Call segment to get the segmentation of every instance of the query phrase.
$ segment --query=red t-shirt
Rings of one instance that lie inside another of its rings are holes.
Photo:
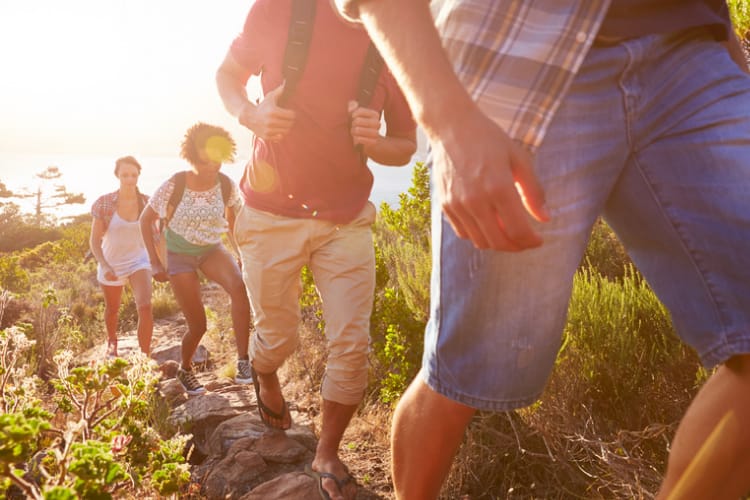
[[[339,223],[349,222],[360,212],[369,197],[373,180],[372,174],[354,147],[347,108],[348,102],[356,99],[360,75],[370,41],[364,29],[344,24],[333,11],[329,0],[318,0],[312,38],[303,75],[286,105],[296,112],[296,120],[290,132],[279,142],[268,142],[256,137],[253,142],[253,153],[240,183],[247,204],[251,207],[285,216],[302,218],[315,217]],[[260,75],[264,95],[275,89],[283,82],[282,69],[291,12],[291,0],[256,0],[247,17],[243,31],[232,43],[231,54],[251,75]],[[416,126],[406,101],[389,71],[383,68],[369,108],[381,110],[389,133],[401,134],[413,131]]]

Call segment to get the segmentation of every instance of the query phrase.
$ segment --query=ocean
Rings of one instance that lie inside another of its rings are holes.
[[[42,193],[49,195],[54,194],[54,184],[60,184],[72,193],[82,193],[86,199],[85,204],[66,205],[55,210],[46,210],[60,219],[89,212],[91,205],[99,195],[118,189],[118,181],[114,174],[114,162],[118,156],[94,155],[90,156],[63,154],[25,154],[0,152],[0,180],[11,192],[36,191],[38,186],[42,185]],[[370,167],[375,179],[370,199],[378,206],[384,202],[393,206],[398,203],[398,195],[410,188],[413,165],[423,156],[419,151],[406,167],[386,167],[371,163]],[[178,157],[162,156],[134,156],[143,165],[138,187],[142,192],[150,195],[165,180],[173,173],[187,168],[186,162]],[[246,160],[241,157],[236,163],[223,165],[222,171],[237,182],[241,176]],[[55,181],[41,181],[34,176],[50,166],[56,166],[63,175]],[[24,212],[33,212],[34,202],[30,199],[9,199],[21,206]]]

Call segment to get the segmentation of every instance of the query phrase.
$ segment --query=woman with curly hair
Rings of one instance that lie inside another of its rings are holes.
[[[139,221],[139,216],[148,202],[148,197],[139,192],[137,185],[142,167],[132,155],[116,159],[114,173],[120,183],[119,189],[98,198],[94,203],[91,210],[93,218],[89,242],[91,253],[98,263],[97,278],[103,292],[105,304],[105,323],[108,341],[105,355],[110,358],[118,356],[117,324],[123,286],[130,283],[136,305],[138,317],[137,334],[140,350],[149,356],[153,327],[153,321],[151,303],[151,267],[148,254],[141,236]]]
[[[228,132],[222,128],[199,122],[188,130],[183,141],[180,155],[191,167],[168,178],[155,192],[141,217],[141,229],[156,280],[169,280],[174,294],[187,322],[188,329],[182,339],[181,362],[177,377],[189,395],[196,395],[206,391],[192,370],[192,358],[206,330],[206,317],[200,291],[199,269],[208,279],[216,282],[230,295],[232,321],[238,352],[236,383],[252,383],[248,355],[248,344],[250,324],[250,308],[237,257],[239,253],[233,234],[235,215],[242,203],[237,185],[220,171],[221,165],[234,160],[236,145]],[[158,222],[164,225],[163,237],[166,242],[166,265],[160,261],[155,242],[149,227]],[[236,255],[231,254],[224,246],[221,237],[226,232]]]

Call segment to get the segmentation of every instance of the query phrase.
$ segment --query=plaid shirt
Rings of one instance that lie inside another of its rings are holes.
[[[117,208],[117,204],[119,196],[119,190],[100,196],[94,203],[91,209],[91,213],[94,218],[98,218],[103,219],[105,231],[108,227],[111,220]],[[140,208],[145,207],[149,199],[146,195],[139,193],[142,202]]]
[[[574,1],[552,0],[443,0],[436,14],[436,25],[457,75],[479,107],[513,138],[519,140],[533,151],[540,145],[551,121],[596,35],[610,4],[610,0],[582,0]],[[357,0],[336,0],[340,10],[350,17],[357,18]]]

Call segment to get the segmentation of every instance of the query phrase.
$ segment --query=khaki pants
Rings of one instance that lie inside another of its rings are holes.
[[[377,214],[375,208],[369,201],[353,221],[342,226],[323,220],[290,218],[261,211],[245,206],[239,213],[235,226],[235,236],[242,252],[244,278],[254,316],[255,332],[251,342],[250,353],[255,369],[263,374],[275,371],[298,346],[300,271],[305,264],[311,269],[323,306],[328,352],[326,370],[322,384],[322,395],[324,399],[346,405],[359,404],[367,385],[369,338],[369,322],[372,308],[375,282],[375,261],[371,227]]]

